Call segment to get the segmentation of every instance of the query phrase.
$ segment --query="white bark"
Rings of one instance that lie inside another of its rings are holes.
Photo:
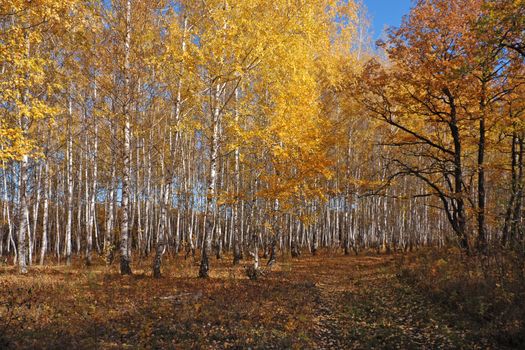
[[[207,197],[205,219],[205,226],[203,240],[203,247],[199,275],[200,277],[205,278],[209,276],[209,255],[211,251],[211,247],[213,234],[213,222],[216,206],[216,202],[215,198],[216,194],[218,156],[219,152],[220,110],[219,102],[221,89],[221,85],[217,85],[213,90],[213,96],[214,106],[212,110],[212,130],[210,158],[210,162],[208,180]]]
[[[65,253],[67,266],[71,264],[72,244],[72,232],[73,210],[73,149],[72,126],[72,114],[73,114],[71,97],[69,97],[68,106],[68,116],[67,139],[66,159],[67,165],[66,175],[67,187],[66,209],[67,215],[65,231]]]
[[[27,155],[24,155],[19,163],[19,198],[20,203],[19,218],[18,247],[18,258],[19,272],[24,274],[27,273],[27,247],[26,234],[28,230],[29,214],[27,193],[28,175],[28,167],[29,159]],[[27,115],[21,115],[20,122],[20,127],[23,133],[26,134],[28,129],[28,125],[29,121]],[[26,42],[26,58],[29,59],[30,55],[30,43],[27,31],[24,34]],[[27,106],[29,102],[29,92],[27,88],[23,94],[23,104]],[[26,73],[26,80],[29,80],[29,73]]]
[[[124,57],[125,93],[125,99],[123,107],[124,125],[123,161],[122,198],[121,206],[122,210],[121,234],[120,241],[120,252],[121,256],[120,267],[121,274],[131,274],[131,266],[130,268],[131,258],[128,243],[130,231],[129,229],[130,225],[129,221],[130,213],[129,201],[130,195],[130,168],[131,146],[131,117],[129,109],[130,87],[130,67],[131,23],[131,0],[126,0],[126,31],[124,47],[125,59]]]
[[[46,158],[44,168],[44,183],[43,196],[44,194],[43,203],[43,214],[42,233],[42,237],[40,257],[40,265],[44,264],[45,255],[47,250],[48,240],[48,231],[49,209],[50,181],[49,162]]]

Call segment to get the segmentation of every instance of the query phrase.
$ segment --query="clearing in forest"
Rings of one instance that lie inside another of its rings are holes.
[[[27,275],[18,275],[13,267],[0,270],[1,300],[21,302],[21,306],[10,308],[10,326],[2,328],[2,348],[101,348],[105,349],[120,348],[264,348],[331,349],[396,348],[403,349],[420,348],[445,349],[468,348],[485,348],[494,346],[481,333],[478,326],[458,313],[435,304],[397,276],[395,258],[390,256],[360,256],[356,257],[324,256],[282,261],[269,273],[255,282],[245,278],[243,266],[231,267],[228,261],[215,261],[211,278],[206,280],[195,278],[199,265],[190,259],[170,258],[163,278],[158,280],[149,277],[149,262],[135,268],[136,275],[120,276],[115,268],[96,266],[86,269],[79,266],[35,268]],[[2,311],[5,324],[7,314],[5,304]]]

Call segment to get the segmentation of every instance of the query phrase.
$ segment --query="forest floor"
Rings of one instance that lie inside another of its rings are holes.
[[[308,349],[453,349],[498,348],[480,330],[479,325],[444,305],[436,304],[398,276],[394,256],[356,256],[335,256],[302,257],[295,260],[281,260],[272,271],[254,282],[246,278],[242,266],[232,267],[229,259],[213,260],[211,278],[207,280],[197,279],[198,262],[180,257],[164,259],[164,277],[158,280],[150,277],[149,262],[134,261],[134,276],[119,276],[116,266],[108,267],[101,266],[82,267],[79,261],[71,267],[59,266],[33,267],[28,275],[20,276],[13,267],[0,267],[0,348],[103,349],[132,348],[283,349],[287,348]]]

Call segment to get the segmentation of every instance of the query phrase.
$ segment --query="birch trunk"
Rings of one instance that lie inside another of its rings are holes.
[[[158,237],[155,257],[153,267],[153,275],[156,279],[161,277],[161,268],[162,258],[166,250],[167,245],[168,241],[166,233],[167,221],[167,210],[168,200],[170,197],[170,190],[171,184],[167,182],[164,186],[163,196],[161,204],[160,221]]]
[[[65,232],[65,250],[66,264],[71,265],[72,243],[72,232],[73,210],[73,151],[72,126],[72,113],[73,115],[71,95],[68,101],[68,117],[67,138],[66,163],[67,161],[66,171],[67,193],[66,204],[67,218]]]
[[[27,273],[27,249],[26,234],[28,230],[28,218],[29,214],[27,193],[28,173],[28,167],[29,159],[27,155],[24,155],[19,165],[20,169],[19,178],[20,176],[19,191],[19,198],[20,203],[19,218],[18,245],[18,258],[19,272],[23,274]],[[27,134],[29,120],[26,115],[22,114],[20,120],[20,127],[23,133]],[[30,55],[30,43],[27,31],[24,34],[26,42],[26,58],[29,59]],[[28,106],[28,98],[29,93],[28,89],[25,89],[22,95],[23,105]],[[25,79],[29,80],[29,73],[26,73]]]
[[[49,207],[49,202],[50,186],[49,182],[50,178],[49,166],[49,162],[46,158],[44,169],[44,183],[43,196],[44,194],[43,203],[43,214],[42,233],[42,237],[40,257],[40,265],[44,264],[45,255],[47,250],[48,240],[48,229]]]
[[[211,151],[208,181],[207,197],[205,219],[205,227],[203,239],[203,246],[199,273],[199,277],[204,278],[209,277],[209,254],[211,251],[213,232],[213,222],[216,206],[215,195],[216,197],[217,172],[219,145],[219,121],[220,113],[219,100],[221,87],[218,84],[213,92],[215,105],[212,112],[212,126]]]
[[[122,210],[121,235],[120,240],[120,251],[121,255],[120,262],[120,272],[124,275],[128,275],[132,273],[130,265],[131,259],[128,243],[129,237],[129,222],[130,210],[129,206],[130,190],[130,181],[131,131],[131,117],[129,112],[130,84],[130,53],[131,31],[131,0],[127,0],[126,5],[126,33],[124,46],[125,58],[124,67],[125,73],[125,101],[123,107],[123,113],[125,121],[124,130],[123,161],[124,159],[123,169],[122,192],[122,200],[121,204]]]

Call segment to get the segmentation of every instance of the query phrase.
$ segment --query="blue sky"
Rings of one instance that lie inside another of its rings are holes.
[[[410,8],[411,2],[410,0],[364,0],[364,3],[368,9],[368,14],[372,21],[372,27],[374,34],[374,38],[378,39],[381,35],[385,26],[399,26],[403,15],[408,13]]]

